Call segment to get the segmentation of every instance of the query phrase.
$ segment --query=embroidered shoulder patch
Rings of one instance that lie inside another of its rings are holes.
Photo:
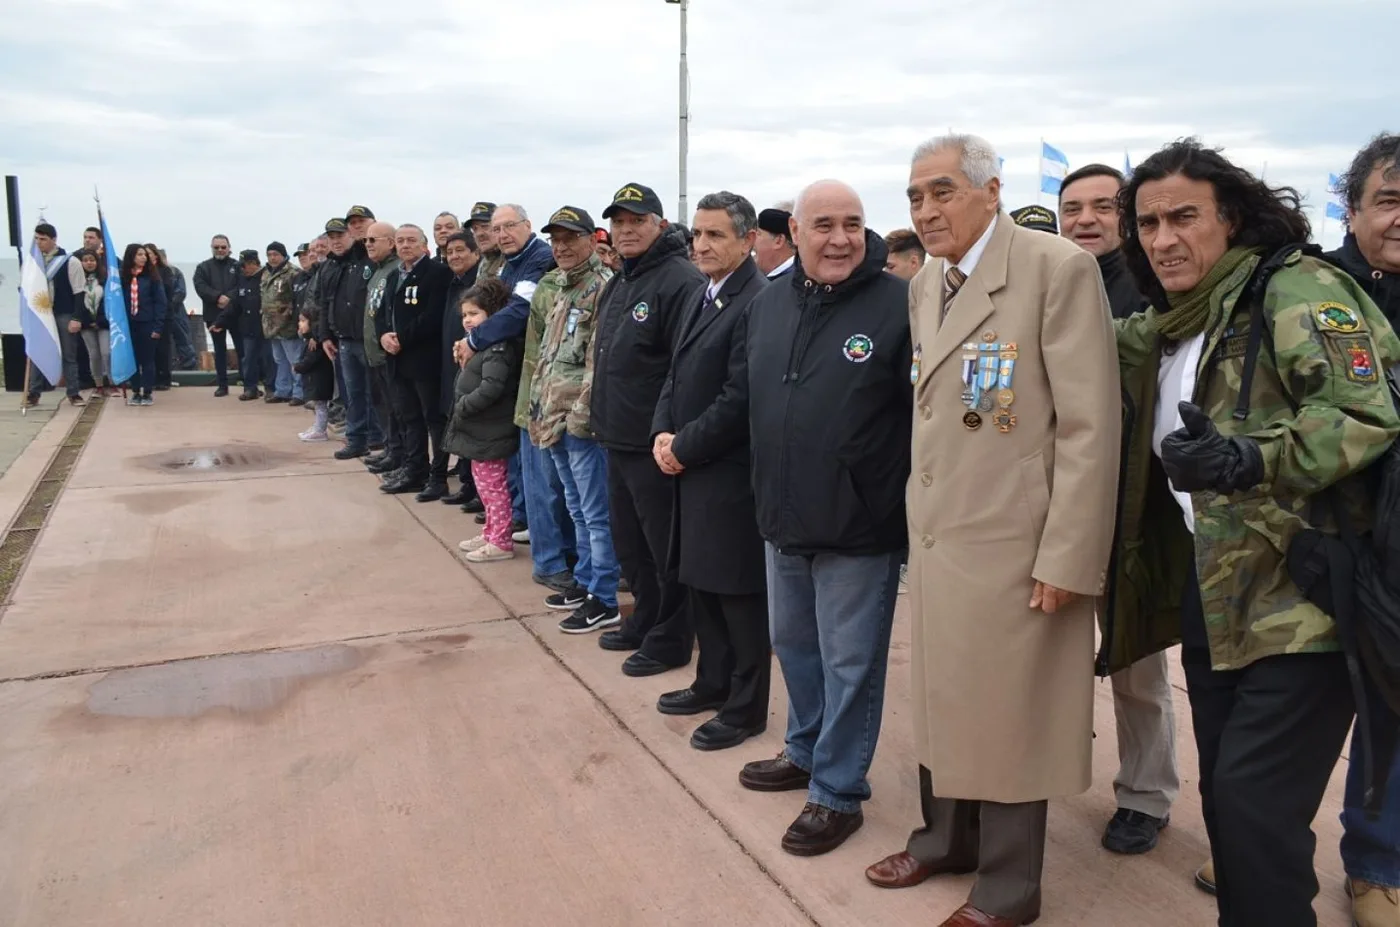
[[[1315,318],[1320,328],[1343,333],[1351,333],[1360,330],[1361,326],[1360,318],[1354,309],[1338,302],[1327,301],[1319,304],[1315,310]]]
[[[1348,381],[1357,383],[1374,384],[1380,382],[1380,373],[1369,336],[1363,334],[1339,337],[1336,339],[1342,355],[1345,376]]]

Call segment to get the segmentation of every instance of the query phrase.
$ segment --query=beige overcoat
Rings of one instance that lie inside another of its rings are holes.
[[[916,354],[912,466],[907,496],[910,537],[909,584],[912,612],[912,684],[917,757],[931,771],[935,796],[1013,803],[1078,794],[1090,787],[1096,596],[1101,595],[1112,541],[1120,442],[1120,392],[1116,349],[1106,294],[1095,258],[1057,235],[1018,227],[1001,212],[983,256],[952,304],[941,327],[944,261],[932,259],[910,285],[911,332]],[[964,400],[964,356],[983,344],[998,344],[998,371],[1007,352],[1015,351],[1009,410],[1016,423],[1003,433],[994,420],[1003,407],[993,387],[991,411],[969,409]],[[1035,579],[1086,596],[1052,616],[1028,607]]]

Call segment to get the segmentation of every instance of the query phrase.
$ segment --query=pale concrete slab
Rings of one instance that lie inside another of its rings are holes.
[[[118,666],[226,652],[265,649],[503,618],[507,612],[394,500],[372,490],[373,477],[359,474],[180,482],[174,475],[165,486],[130,485],[68,490],[54,509],[42,540],[0,623],[0,679]],[[96,435],[123,431],[121,418],[103,419]],[[89,446],[79,466],[92,472],[96,448]]]
[[[8,927],[188,927],[307,927],[507,925],[804,925],[813,923],[636,741],[513,622],[302,652],[204,660],[107,674],[0,685],[0,832],[0,910]]]
[[[31,409],[26,417],[6,405],[0,415],[0,528],[10,524],[23,505],[34,486],[41,477],[81,410],[64,402],[51,409]],[[8,398],[17,398],[19,394],[6,394]]]

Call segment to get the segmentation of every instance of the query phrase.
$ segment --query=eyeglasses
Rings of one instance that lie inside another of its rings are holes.
[[[489,229],[492,233],[499,234],[504,231],[515,228],[520,225],[524,224],[524,220],[516,220],[496,225],[490,226]]]
[[[385,237],[379,237],[369,236],[364,239],[366,244],[375,243],[382,241],[392,241],[392,239]]]

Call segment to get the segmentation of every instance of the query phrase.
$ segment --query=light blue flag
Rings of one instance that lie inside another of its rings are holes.
[[[1336,174],[1329,174],[1328,191],[1329,197],[1325,207],[1325,217],[1331,219],[1345,221],[1346,217],[1346,210],[1338,198],[1339,194],[1340,180]]]
[[[133,348],[130,339],[125,297],[120,277],[120,263],[105,218],[99,209],[99,218],[106,256],[107,278],[104,290],[104,311],[110,325],[110,374],[113,384],[124,383],[136,374]]]
[[[1124,163],[1124,167],[1123,171],[1125,180],[1131,179],[1133,171],[1132,165],[1128,154],[1125,150]]]
[[[33,364],[51,384],[58,384],[63,374],[62,355],[58,337],[51,288],[52,275],[64,267],[64,260],[55,258],[52,265],[48,265],[36,242],[32,242],[29,254],[24,257],[21,269],[21,330],[24,336],[26,353]]]
[[[1064,177],[1069,173],[1069,163],[1065,154],[1056,148],[1042,141],[1041,168],[1041,192],[1058,196]]]

